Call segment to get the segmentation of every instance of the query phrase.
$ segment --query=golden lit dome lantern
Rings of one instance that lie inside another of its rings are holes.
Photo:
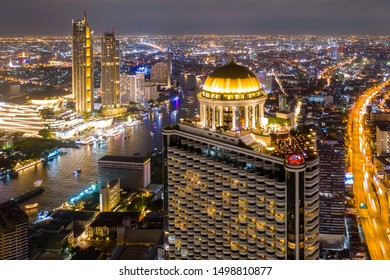
[[[234,130],[245,128],[246,129],[250,127],[255,128],[262,125],[264,116],[264,106],[266,95],[262,90],[259,82],[255,74],[245,67],[238,65],[231,61],[230,63],[217,69],[209,75],[204,84],[203,89],[198,95],[200,106],[200,116],[202,125],[214,129],[218,127],[223,127]]]
[[[262,94],[260,84],[255,74],[248,69],[242,66],[238,65],[231,61],[230,63],[217,69],[211,74],[209,75],[204,84],[203,89],[204,94],[207,95],[207,93],[214,94],[222,95],[220,98],[215,98],[218,99],[228,99],[227,96],[232,95],[231,99],[235,99],[234,96],[236,94],[240,95],[244,94],[258,93]],[[240,99],[244,99],[243,95]]]

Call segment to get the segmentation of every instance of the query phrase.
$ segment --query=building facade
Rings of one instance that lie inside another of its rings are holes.
[[[119,41],[115,37],[114,32],[102,34],[101,42],[101,82],[102,104],[104,106],[114,107],[119,103],[120,95],[120,68],[119,45]]]
[[[86,14],[85,12],[83,19],[73,21],[72,54],[72,90],[76,105],[76,111],[80,114],[87,114],[92,112],[94,108],[94,80],[93,57],[93,50],[91,34],[91,29],[87,21]]]
[[[120,199],[120,181],[119,179],[115,179],[103,186],[99,189],[100,207],[100,211],[103,212],[108,212],[112,210],[119,203]]]
[[[42,118],[42,116],[38,110],[38,106],[34,105],[20,105],[9,103],[3,104],[0,105],[0,121],[2,129],[11,132],[21,132],[25,133],[29,135],[38,135],[39,131],[44,128],[44,121]]]
[[[160,84],[167,85],[171,83],[170,76],[171,66],[171,62],[169,61],[162,61],[152,65],[150,75],[150,80],[152,83],[156,83]]]
[[[28,238],[28,218],[24,211],[18,206],[16,202],[10,201],[0,204],[0,260],[19,260],[28,259],[29,255]]]
[[[121,101],[119,101],[123,104],[128,104],[129,102],[142,103],[149,100],[145,100],[145,75],[142,73],[138,73],[135,75],[122,74],[120,77],[121,82],[120,85],[120,91]]]
[[[379,156],[382,154],[386,154],[390,153],[390,125],[388,124],[377,124],[376,127],[376,136],[377,156]]]
[[[185,120],[175,125],[163,129],[165,218],[166,241],[169,245],[167,259],[319,259],[319,197],[318,158],[315,154],[315,134],[311,132],[307,136],[297,135],[281,138],[275,144],[266,144],[264,140],[266,136],[259,133],[264,125],[263,118],[263,108],[265,96],[256,77],[245,68],[232,63],[218,69],[207,78],[203,91],[198,96],[201,108],[201,118],[195,121]],[[217,123],[223,125],[224,129],[217,128]]]
[[[345,150],[343,145],[337,141],[331,139],[322,141],[322,143],[318,145],[318,153],[320,161],[319,167],[320,173],[320,181],[319,185],[320,191],[320,238],[323,250],[324,249],[342,250],[344,246],[346,225],[345,224],[345,212],[346,208],[345,203]]]
[[[148,186],[151,182],[151,165],[150,158],[137,156],[133,157],[121,156],[115,156],[107,155],[98,160],[98,164],[99,168],[121,169],[134,170],[138,170],[142,172],[142,187],[144,188]]]

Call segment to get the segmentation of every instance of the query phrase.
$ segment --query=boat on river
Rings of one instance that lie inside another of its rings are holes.
[[[39,179],[35,181],[34,184],[35,187],[40,187],[42,185],[43,181],[44,180]]]
[[[31,198],[36,196],[44,192],[44,188],[42,187],[37,187],[31,191],[27,192],[22,195],[12,199],[14,201],[18,203],[21,203],[30,199]]]
[[[27,210],[30,210],[38,207],[39,203],[33,203],[31,204],[26,205],[23,207]]]

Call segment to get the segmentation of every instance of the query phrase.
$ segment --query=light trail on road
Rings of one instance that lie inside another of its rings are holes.
[[[348,133],[349,141],[347,149],[350,151],[350,168],[354,177],[354,183],[353,188],[357,204],[358,210],[366,244],[368,248],[371,259],[376,260],[386,260],[390,259],[390,243],[387,235],[388,219],[387,201],[384,195],[378,197],[375,192],[374,183],[379,184],[375,180],[373,168],[372,164],[367,164],[372,161],[371,149],[366,149],[363,151],[362,147],[368,147],[367,141],[368,137],[365,137],[364,120],[364,115],[366,111],[366,107],[375,95],[381,91],[383,87],[390,84],[390,79],[385,82],[368,89],[363,93],[355,103],[349,117],[348,126]],[[362,203],[367,205],[368,209],[362,209],[358,206]]]

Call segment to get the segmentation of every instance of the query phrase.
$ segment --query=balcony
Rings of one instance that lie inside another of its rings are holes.
[[[269,203],[274,202],[275,198],[275,196],[273,195],[267,194],[266,197],[266,202]]]
[[[280,197],[285,197],[286,195],[286,190],[285,189],[279,190],[281,189],[276,189],[275,192],[276,195]]]
[[[266,216],[267,220],[271,220],[272,222],[275,218],[275,214],[273,213],[268,212],[270,211],[266,211]]]
[[[254,163],[257,168],[261,168],[262,169],[264,162],[262,159],[255,159],[255,162]]]
[[[313,219],[318,216],[320,211],[319,210],[319,209],[314,210],[316,211],[311,212],[305,211],[305,218],[308,222],[309,221]]]
[[[256,215],[259,217],[263,217],[265,216],[265,212],[266,212],[265,208],[257,208],[256,211]]]
[[[311,238],[309,237],[315,234],[318,234],[319,232],[319,226],[317,223],[317,225],[310,229],[306,231],[305,232],[305,236],[309,238]]]
[[[319,187],[318,185],[316,186],[311,188],[307,187],[305,187],[305,196],[310,196],[319,192]]]
[[[306,255],[306,260],[318,260],[319,258],[319,250],[315,251],[311,253]]]
[[[317,243],[313,246],[306,246],[305,248],[305,252],[308,256],[309,255],[318,251],[319,247],[319,243]]]
[[[319,206],[319,202],[317,199],[317,201],[311,204],[306,205],[305,206],[305,211],[309,212],[313,212],[315,209],[316,211]],[[304,203],[306,204],[306,202]]]
[[[285,232],[286,228],[286,224],[282,223],[280,223],[276,222],[275,225],[276,230],[280,232]]]
[[[272,170],[272,164],[273,166],[272,162],[265,160],[264,163],[264,169],[267,170]]]
[[[305,171],[305,178],[311,178],[318,175],[319,174],[319,170],[318,168],[314,170],[309,172],[307,171]]]
[[[266,248],[265,243],[259,243],[261,244],[257,243],[257,247],[258,255],[260,250],[261,254],[264,254],[265,252],[265,246]]]
[[[265,179],[266,179],[264,175],[256,174],[255,178],[257,183],[260,184],[261,184],[265,183]]]
[[[317,243],[318,243],[320,236],[318,235],[316,235],[311,238],[307,238],[309,239],[305,240],[305,245],[308,246],[312,246]]]
[[[310,230],[316,226],[318,226],[319,222],[319,218],[318,215],[315,219],[309,222],[306,222],[305,224],[305,228]]]
[[[265,197],[265,193],[257,193],[256,196],[257,200],[261,200],[259,201],[263,200],[264,202]]]
[[[275,202],[277,206],[285,207],[286,206],[286,202],[288,202],[284,199],[278,199],[276,196]]]
[[[279,260],[280,259],[286,259],[286,251],[280,248],[277,248],[275,253]]]
[[[231,151],[230,154],[230,159],[233,160],[237,160],[238,156],[237,152]]]
[[[319,177],[316,178],[316,179],[308,181],[309,180],[305,180],[305,188],[308,188],[313,187],[317,185],[318,186],[319,181]]]

